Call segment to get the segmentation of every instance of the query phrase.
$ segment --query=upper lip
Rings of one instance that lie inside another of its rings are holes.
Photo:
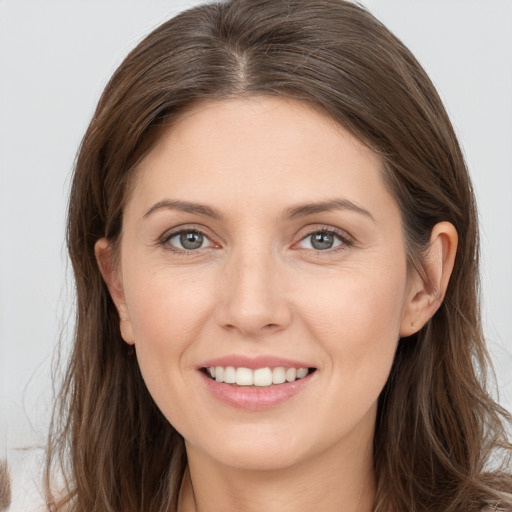
[[[215,358],[205,361],[198,366],[198,369],[221,366],[222,367],[243,367],[251,369],[255,369],[269,367],[273,368],[277,367],[292,368],[313,368],[311,364],[276,356],[268,355],[261,355],[253,357],[242,355],[229,355]]]

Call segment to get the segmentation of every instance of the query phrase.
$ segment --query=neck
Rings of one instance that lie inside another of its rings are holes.
[[[373,464],[372,443],[356,443],[349,446],[334,447],[305,461],[298,462],[288,467],[269,470],[248,470],[226,466],[210,458],[198,449],[187,445],[187,451],[189,462],[180,497],[179,512],[220,512],[244,510],[244,512],[294,512],[298,510],[320,510],[324,512],[372,512],[375,493],[375,482]]]

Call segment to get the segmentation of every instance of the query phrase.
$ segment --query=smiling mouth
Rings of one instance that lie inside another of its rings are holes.
[[[273,368],[267,367],[252,369],[244,367],[222,366],[208,367],[200,369],[203,373],[216,382],[230,384],[235,386],[254,387],[265,387],[293,382],[306,377],[316,371],[316,368],[295,368],[275,367]]]

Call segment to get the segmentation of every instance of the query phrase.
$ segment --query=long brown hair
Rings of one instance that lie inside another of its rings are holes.
[[[9,474],[8,466],[6,461],[0,460],[0,512],[8,510],[11,502],[11,486]]]
[[[99,272],[94,253],[94,243],[105,236],[115,245],[121,235],[123,212],[133,170],[163,132],[191,103],[201,100],[262,95],[289,97],[315,105],[380,155],[385,165],[385,180],[401,208],[410,267],[422,272],[422,256],[434,224],[449,220],[458,231],[459,245],[450,285],[440,309],[419,333],[400,341],[390,376],[380,397],[374,447],[377,488],[374,511],[480,511],[487,505],[499,510],[512,510],[512,479],[505,466],[512,449],[505,426],[511,418],[486,392],[488,360],[479,314],[478,229],[474,197],[464,159],[444,107],[429,78],[407,48],[364,8],[344,0],[233,0],[194,8],[159,26],[129,54],[108,83],[79,150],[70,197],[67,240],[76,281],[77,307],[74,346],[50,434],[46,485],[49,510],[87,512],[174,511],[186,461],[183,439],[160,413],[144,385],[137,363],[120,336],[118,315]],[[52,494],[52,474],[60,473],[64,489]]]

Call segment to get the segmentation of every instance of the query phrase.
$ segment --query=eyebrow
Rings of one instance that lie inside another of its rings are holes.
[[[290,219],[304,217],[310,215],[336,210],[350,210],[368,217],[376,223],[375,219],[369,211],[358,205],[346,199],[333,199],[327,201],[311,203],[305,203],[285,210],[283,217],[286,219]]]
[[[143,218],[145,219],[158,210],[163,209],[177,210],[189,213],[221,220],[223,216],[218,210],[202,204],[183,201],[171,200],[164,200],[156,203],[144,214]]]
[[[334,199],[326,201],[311,203],[305,203],[286,209],[281,218],[288,219],[292,219],[335,210],[350,210],[368,217],[375,222],[373,215],[367,210],[360,206],[346,199]],[[145,219],[158,210],[165,209],[176,210],[211,218],[218,220],[222,220],[223,216],[219,211],[209,206],[203,204],[184,201],[172,200],[162,200],[150,207],[143,217]]]

